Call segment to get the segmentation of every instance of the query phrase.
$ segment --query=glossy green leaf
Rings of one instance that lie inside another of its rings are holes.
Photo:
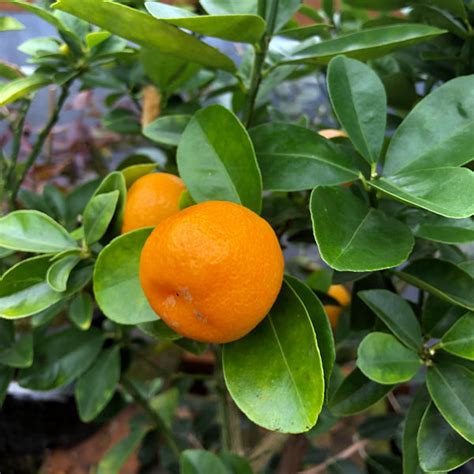
[[[321,356],[324,373],[325,384],[326,390],[329,386],[329,382],[335,360],[336,351],[335,350],[334,339],[330,323],[321,302],[314,292],[305,284],[296,278],[286,274],[285,279],[296,293],[304,305],[312,323],[316,336],[318,346]]]
[[[35,390],[51,390],[69,383],[85,372],[98,355],[103,343],[104,335],[97,329],[93,328],[85,332],[74,328],[70,328],[59,332],[50,333],[35,341],[35,354],[34,361],[31,367],[24,369],[19,373],[18,382],[21,386]]]
[[[421,474],[420,472],[418,450],[416,442],[415,442],[422,419],[427,407],[430,402],[430,398],[425,386],[421,386],[418,390],[413,399],[406,415],[405,419],[402,439],[403,447],[403,474]]]
[[[44,213],[31,210],[22,210],[9,213],[0,219],[0,245],[5,248],[27,252],[46,253],[60,252],[64,250],[77,248],[77,244],[71,236],[67,233],[65,229]]]
[[[471,218],[461,219],[449,219],[444,217],[433,215],[417,215],[417,221],[413,226],[413,231],[417,237],[436,242],[451,244],[474,242],[474,222]]]
[[[14,368],[5,366],[0,366],[0,408],[1,408],[6,397],[9,385],[13,378],[14,374]]]
[[[373,332],[364,338],[358,348],[358,355],[357,364],[360,369],[367,377],[376,382],[383,384],[395,384],[408,381],[416,375],[421,366],[421,361],[416,353],[402,345],[396,338],[389,334],[378,332]]]
[[[173,146],[178,146],[181,136],[192,117],[189,115],[169,115],[167,116],[159,117],[143,129],[143,135],[156,143]]]
[[[386,396],[395,386],[378,384],[367,378],[357,367],[347,376],[338,388],[329,402],[329,407],[332,413],[341,416],[347,416],[359,413],[367,409]]]
[[[249,131],[254,144],[257,157],[262,174],[264,190],[295,191],[311,189],[319,185],[330,185],[353,181],[358,179],[359,171],[353,160],[334,144],[310,129],[289,124],[275,123],[261,125]]]
[[[418,450],[421,468],[425,471],[429,472],[450,471],[464,464],[474,457],[474,446],[466,441],[455,432],[436,409],[433,403],[430,403],[423,417],[417,438]]]
[[[152,163],[148,164],[138,164],[129,166],[121,170],[121,171],[124,176],[127,188],[128,188],[139,178],[156,170],[158,164]]]
[[[51,77],[43,74],[33,74],[29,76],[16,79],[0,86],[0,106],[4,106],[24,97],[33,92],[53,82]]]
[[[428,368],[427,379],[427,386],[435,405],[452,427],[463,437],[472,444],[474,444],[474,400],[472,396],[474,392],[474,375],[470,370],[463,366],[455,364],[440,363],[436,363],[433,366]]]
[[[26,27],[19,21],[14,17],[5,16],[1,16],[3,17],[0,17],[0,32],[7,31],[23,30]]]
[[[102,0],[81,0],[80,5],[74,0],[58,0],[53,7],[67,12],[94,24],[117,35],[143,46],[157,48],[163,53],[175,56],[213,68],[223,69],[232,72],[236,69],[231,59],[212,47],[207,45],[196,38],[181,31],[174,26],[158,20],[143,12],[121,4]]]
[[[474,260],[467,260],[469,261],[464,261],[457,264],[457,266],[467,273],[473,278],[474,278]]]
[[[236,116],[221,105],[211,105],[201,110],[194,115],[182,135],[177,151],[177,161],[180,174],[193,198],[198,202],[209,200],[222,200],[234,202],[241,204],[259,213],[261,209],[262,191],[261,175],[257,163],[253,147],[247,132]]]
[[[332,105],[339,122],[346,131],[355,147],[368,162],[373,163],[377,161],[381,152],[385,133],[387,110],[387,99],[383,83],[378,76],[371,68],[360,62],[343,56],[339,56],[330,61],[327,78],[328,88]]]
[[[120,378],[120,354],[118,345],[103,351],[85,373],[80,376],[75,386],[75,397],[80,418],[86,423],[92,421],[105,407],[112,397]]]
[[[158,2],[145,2],[145,6],[149,13],[154,17],[176,26],[207,36],[215,37],[234,42],[257,43],[265,31],[265,23],[263,19],[256,15],[245,14],[223,15],[196,15],[186,10]]]
[[[464,22],[460,19],[454,17],[449,11],[430,5],[424,4],[420,0],[416,3],[422,3],[413,5],[413,9],[410,13],[410,17],[416,22],[423,23],[445,29],[451,33],[463,39],[468,38],[468,32]]]
[[[413,262],[402,270],[392,271],[401,279],[415,286],[425,290],[440,298],[463,307],[470,310],[474,310],[474,278],[453,263],[446,261],[434,259],[421,259]]]
[[[285,29],[278,32],[278,35],[281,36],[297,40],[304,40],[316,36],[324,36],[324,37],[328,35],[328,31],[332,26],[329,24],[324,24],[320,23],[322,24],[317,24]]]
[[[466,168],[446,167],[411,171],[394,176],[384,177],[371,181],[372,186],[395,199],[405,203],[410,204],[446,217],[459,219],[469,217],[474,213],[474,172]]]
[[[440,345],[444,350],[459,357],[474,361],[474,313],[468,312],[453,325],[443,336]]]
[[[125,234],[116,238],[101,251],[96,262],[94,274],[94,293],[99,307],[108,318],[120,324],[136,324],[148,321],[155,321],[158,317],[149,304],[145,296],[139,281],[139,261],[142,248],[152,229],[146,228]]]
[[[87,205],[84,211],[83,220],[85,241],[88,245],[92,245],[101,239],[107,230],[113,218],[117,205],[119,197],[119,191],[115,190],[107,193],[98,194],[93,197]]]
[[[0,350],[0,363],[11,367],[20,368],[30,367],[33,362],[33,333],[27,333],[23,335],[9,347]]]
[[[382,289],[376,289],[359,292],[358,295],[369,307],[387,326],[400,341],[408,347],[416,351],[419,351],[422,340],[422,334],[420,325],[413,310],[407,301],[393,292]]]
[[[420,24],[398,24],[382,27],[369,29],[343,35],[336,38],[320,42],[296,51],[292,56],[284,59],[282,63],[294,63],[327,64],[334,57],[342,54],[349,57],[365,61],[383,56],[397,50],[429,39],[444,33],[444,30]]]
[[[182,451],[180,458],[180,474],[206,474],[210,473],[217,474],[229,474],[226,467],[216,454],[208,451],[196,449]]]
[[[66,255],[62,258],[54,262],[49,268],[46,275],[46,279],[48,283],[52,289],[58,292],[62,292],[66,291],[67,285],[68,280],[71,272],[81,259],[78,255],[73,254],[71,255]]]
[[[70,305],[68,314],[69,318],[74,324],[79,329],[84,331],[89,329],[92,321],[93,315],[94,305],[92,297],[87,293],[80,293],[72,300]]]
[[[147,433],[153,429],[153,425],[144,417],[134,417],[130,423],[130,432],[125,437],[115,444],[107,451],[97,467],[97,474],[103,474],[118,473],[127,460],[138,447]]]
[[[314,235],[322,258],[332,268],[342,271],[373,271],[392,267],[402,264],[408,257],[414,244],[414,239],[408,227],[396,219],[387,216],[382,212],[370,207],[352,193],[349,189],[340,187],[316,187],[312,194],[310,206]]]
[[[238,406],[253,422],[270,430],[289,433],[305,432],[315,425],[324,400],[324,381],[322,364],[313,328],[306,309],[297,295],[288,284],[284,282],[279,297],[268,315],[258,327],[242,339],[225,345],[223,351],[223,360],[224,374],[228,390]],[[305,364],[300,363],[304,358]]]
[[[417,4],[422,3],[422,4],[434,6],[447,11],[456,16],[467,20],[467,15],[465,6],[463,0],[411,0],[410,3]]]

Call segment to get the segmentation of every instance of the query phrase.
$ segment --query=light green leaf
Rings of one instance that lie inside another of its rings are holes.
[[[94,305],[92,297],[87,293],[80,293],[72,300],[70,305],[68,314],[69,318],[74,324],[77,328],[84,331],[89,329],[92,321],[93,315]]]
[[[146,228],[125,234],[116,238],[101,251],[96,262],[94,274],[94,293],[99,307],[108,318],[120,324],[136,324],[149,321],[156,321],[158,317],[147,301],[140,283],[138,273],[141,250],[152,229]]]
[[[261,177],[252,144],[245,128],[234,114],[222,106],[218,105],[211,105],[201,110],[195,114],[187,126],[181,138],[177,151],[177,161],[180,174],[193,198],[198,202],[209,200],[224,200],[241,204],[259,213],[261,209],[262,191]]]
[[[143,46],[159,49],[162,53],[172,55],[213,68],[223,69],[233,73],[235,66],[231,59],[212,47],[207,45],[196,38],[181,31],[174,26],[153,18],[145,13],[127,6],[105,0],[81,0],[80,5],[74,0],[58,0],[53,7],[67,12],[94,24],[117,35]]]
[[[378,332],[373,332],[364,338],[358,348],[358,355],[357,364],[361,371],[373,381],[383,384],[395,384],[408,381],[416,375],[421,366],[421,361],[415,352],[402,345],[396,338],[389,334]]]
[[[80,418],[84,422],[91,422],[103,410],[112,397],[120,378],[120,354],[118,345],[103,351],[97,358],[87,371],[80,376],[75,386],[75,397]]]
[[[324,187],[316,187],[311,196],[310,208],[315,238],[322,258],[332,268],[342,271],[373,271],[392,267],[402,264],[408,257],[414,244],[414,239],[408,227],[394,218],[387,216],[380,211],[370,207],[357,197],[348,189],[340,187]]]
[[[472,396],[474,392],[474,375],[470,370],[463,366],[455,364],[437,363],[433,366],[428,368],[427,377],[427,385],[431,396],[436,406],[443,416],[449,423],[451,427],[470,443],[474,445],[474,400]]]
[[[277,123],[260,125],[249,132],[254,144],[257,157],[262,174],[264,190],[295,191],[311,189],[318,185],[330,185],[353,181],[358,179],[359,171],[353,160],[338,147],[315,132],[303,127],[289,124]]]
[[[94,32],[87,33],[85,37],[86,44],[89,49],[91,49],[97,46],[102,43],[106,40],[111,36],[111,33],[107,31],[92,31]]]
[[[354,146],[369,163],[377,162],[381,152],[385,133],[387,110],[387,99],[383,83],[375,72],[369,67],[358,61],[341,56],[332,59],[328,68],[327,81],[331,102],[339,122],[347,132]]]
[[[157,167],[157,163],[151,163],[149,164],[138,164],[129,166],[121,170],[121,171],[124,176],[127,188],[128,188],[138,179],[143,176],[155,171]]]
[[[420,325],[413,310],[407,301],[393,292],[382,289],[360,291],[358,295],[364,302],[387,326],[400,341],[408,347],[416,351],[418,351],[422,342],[422,334]]]
[[[47,272],[46,279],[51,288],[56,291],[61,292],[66,291],[68,281],[70,274],[76,265],[80,262],[81,258],[80,256],[73,254],[71,255],[66,255],[62,258],[54,262],[50,267]]]
[[[255,423],[270,430],[288,433],[305,432],[314,426],[321,410],[324,397],[324,381],[322,364],[313,327],[303,303],[289,285],[284,281],[279,297],[268,315],[258,327],[242,339],[225,345],[223,351],[223,367],[227,387],[233,399],[246,416]]]
[[[0,220],[0,245],[5,248],[27,252],[46,253],[60,252],[66,250],[77,248],[77,244],[64,228],[57,223],[51,218],[42,212],[30,210],[22,210],[9,213]]]
[[[474,313],[468,312],[453,325],[443,336],[441,340],[440,345],[444,350],[459,357],[474,361]]]
[[[25,27],[23,24],[14,17],[5,16],[1,16],[3,17],[0,17],[0,32],[7,31],[23,30]]]
[[[33,74],[29,76],[18,78],[0,86],[0,106],[4,106],[26,96],[47,85],[52,83],[53,81],[51,77],[43,74]]]
[[[167,116],[159,117],[143,129],[143,135],[156,143],[173,146],[178,146],[181,136],[192,117],[189,115],[171,115]]]
[[[113,218],[117,205],[119,197],[119,191],[115,190],[107,193],[98,194],[93,197],[87,205],[84,211],[83,220],[85,241],[88,245],[92,245],[101,239],[107,230]]]

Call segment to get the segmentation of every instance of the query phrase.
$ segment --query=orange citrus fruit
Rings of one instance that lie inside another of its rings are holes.
[[[174,175],[166,173],[152,173],[143,176],[136,180],[127,192],[127,196],[124,216],[122,228],[122,233],[145,227],[155,226],[165,218],[179,211],[179,202],[182,192],[186,190],[184,183],[180,178]]]
[[[189,207],[159,223],[147,240],[141,253],[140,266],[140,281],[145,294],[152,308],[171,328],[181,335],[203,342],[225,343],[239,339],[252,330],[267,314],[276,299],[282,284],[284,268],[284,259],[277,237],[269,224],[254,212],[240,205],[222,201],[209,201]]]
[[[331,285],[327,293],[330,296],[336,300],[340,305],[333,305],[329,304],[324,306],[332,327],[334,329],[337,325],[338,320],[342,312],[343,308],[349,306],[351,299],[350,293],[348,291],[343,285]]]
[[[343,138],[347,138],[347,134],[344,131],[335,129],[323,129],[318,132],[319,134],[325,138],[329,139],[342,137]]]

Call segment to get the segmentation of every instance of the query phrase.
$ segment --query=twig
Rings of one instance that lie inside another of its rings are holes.
[[[250,454],[249,458],[253,472],[260,472],[263,470],[275,453],[279,452],[283,447],[289,437],[289,435],[276,432],[271,432],[265,436]]]

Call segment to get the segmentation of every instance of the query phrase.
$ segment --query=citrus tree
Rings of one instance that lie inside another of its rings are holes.
[[[139,445],[145,458],[160,449],[160,463],[171,471],[187,473],[308,472],[361,472],[346,459],[362,449],[366,472],[449,472],[474,458],[474,263],[471,243],[474,239],[474,177],[472,167],[474,143],[474,88],[472,34],[473,4],[459,0],[348,0],[340,12],[330,0],[318,11],[296,0],[200,1],[201,14],[154,1],[132,5],[102,0],[58,0],[50,9],[19,1],[10,1],[55,26],[59,38],[37,38],[23,46],[36,70],[28,76],[11,64],[0,63],[0,105],[6,106],[13,139],[0,155],[3,215],[0,219],[0,258],[5,271],[0,282],[0,392],[2,401],[12,380],[30,390],[48,390],[73,384],[80,419],[89,423],[112,407],[134,400],[145,412],[132,420],[130,435],[108,451],[98,467],[100,473],[116,472]],[[83,183],[66,194],[49,186],[39,195],[23,186],[38,159],[74,84],[78,82],[83,90],[106,87],[107,125],[127,138],[139,132],[161,150],[167,161],[159,163],[141,155],[129,158],[101,179]],[[296,122],[271,105],[271,92],[281,84],[317,74],[324,76],[335,122],[344,132],[321,133],[303,113]],[[21,145],[26,117],[34,92],[53,83],[61,90],[54,109],[22,160]],[[212,377],[164,369],[151,358],[178,349],[201,354],[211,349],[216,359]],[[334,454],[318,451],[318,442],[345,418],[359,414],[354,442]],[[207,406],[188,405],[202,416],[199,424],[174,417],[198,378],[206,380]],[[147,90],[153,90],[153,116],[140,124],[137,114],[114,105],[124,96],[139,105]],[[202,37],[246,44],[239,64]],[[134,368],[146,359],[155,373],[147,378],[137,376]],[[294,453],[303,432],[308,456]],[[294,19],[297,12],[311,21],[303,27]],[[4,31],[18,26],[12,19],[2,21]],[[213,422],[219,427],[219,436],[210,435]],[[295,247],[304,253],[292,259]],[[406,6],[405,14],[390,14]],[[282,249],[287,253],[285,273]],[[369,15],[364,8],[382,12]]]

